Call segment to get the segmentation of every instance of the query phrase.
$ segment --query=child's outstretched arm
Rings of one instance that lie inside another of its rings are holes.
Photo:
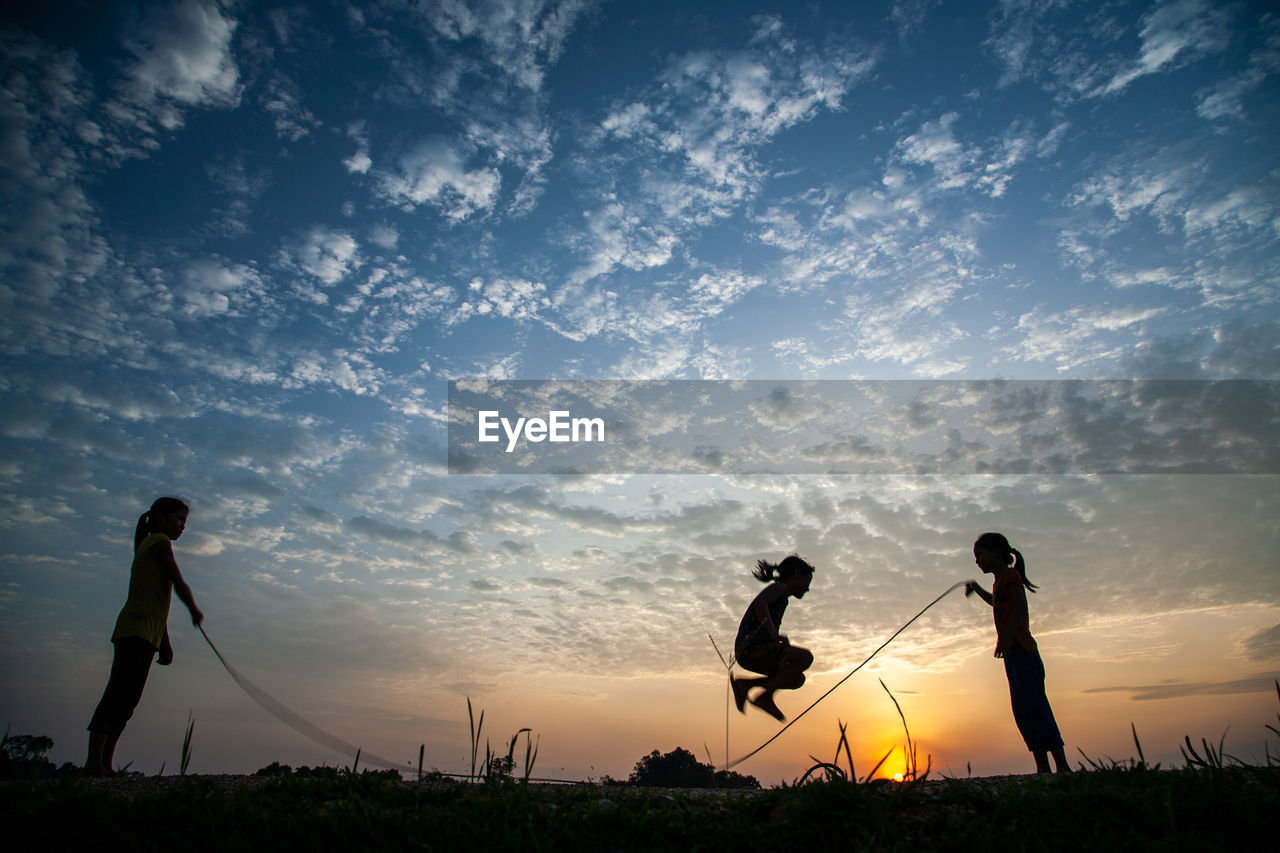
[[[203,614],[196,604],[191,590],[183,578],[173,555],[171,544],[167,541],[160,541],[152,548],[158,557],[165,574],[173,583],[174,591],[182,602],[186,605],[191,615],[193,625],[199,628],[203,619]]]
[[[976,593],[979,597],[989,605],[993,607],[993,599],[992,595],[982,588],[980,584],[974,580],[968,580],[965,586],[965,594],[967,598]]]

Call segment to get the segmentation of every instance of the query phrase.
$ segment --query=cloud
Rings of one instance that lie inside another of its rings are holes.
[[[895,0],[891,7],[890,17],[898,31],[899,37],[905,41],[920,31],[926,24],[930,14],[941,5],[941,0]]]
[[[1155,10],[1145,17],[1140,34],[1141,44],[1140,56],[1094,93],[1101,95],[1111,95],[1123,90],[1138,78],[1162,71],[1175,64],[1179,57],[1187,55],[1194,59],[1222,49],[1226,44],[1226,12],[1214,8],[1205,0],[1164,0]]]
[[[370,242],[386,250],[393,250],[398,244],[400,235],[398,229],[391,225],[381,224],[370,227],[369,238]]]
[[[1164,220],[1177,213],[1194,183],[1194,175],[1198,170],[1194,164],[1148,164],[1133,162],[1123,164],[1119,168],[1102,172],[1084,181],[1068,200],[1068,204],[1078,205],[1103,204],[1109,206],[1118,220],[1125,221],[1138,212],[1148,212]]]
[[[780,270],[788,284],[799,291],[831,290],[830,301],[842,307],[838,314],[826,313],[818,323],[828,344],[820,347],[809,344],[805,335],[792,335],[778,351],[793,356],[820,354],[817,361],[804,362],[818,370],[857,358],[937,367],[949,373],[962,368],[962,360],[942,356],[946,349],[964,338],[964,333],[948,315],[956,297],[986,284],[990,277],[977,244],[983,218],[974,212],[958,219],[940,204],[940,196],[955,191],[918,179],[894,165],[876,186],[829,190],[817,201],[807,197],[780,201],[760,219],[760,238],[784,250]],[[833,346],[828,342],[833,338],[843,341]]]
[[[462,303],[457,310],[469,316],[481,316],[489,314],[517,320],[532,319],[541,311],[550,305],[544,284],[520,279],[497,279],[486,282],[477,278],[469,284],[469,291],[477,296],[475,300]]]
[[[1058,371],[1064,372],[1117,357],[1119,340],[1114,333],[1126,332],[1166,313],[1166,307],[1081,307],[1059,312],[1028,311],[1017,318],[1016,333],[1021,337],[1016,343],[1001,349],[1001,355],[1016,361],[1043,361],[1055,364]]]
[[[1273,301],[1274,293],[1267,283],[1274,277],[1275,259],[1272,243],[1278,220],[1274,212],[1279,193],[1273,177],[1259,175],[1249,180],[1234,172],[1225,174],[1212,166],[1208,155],[1198,156],[1181,147],[1126,151],[1078,182],[1066,198],[1065,221],[1058,235],[1063,264],[1077,268],[1085,280],[1100,280],[1118,288],[1170,288],[1189,292],[1178,303],[1185,312],[1193,303],[1191,296],[1197,293],[1200,306],[1251,305],[1261,309]]]
[[[261,166],[250,168],[242,155],[217,158],[206,165],[204,170],[216,194],[224,199],[223,206],[216,206],[210,211],[211,229],[222,236],[237,237],[247,236],[251,231],[249,222],[255,206],[270,185],[270,173]]]
[[[813,119],[824,110],[840,110],[844,96],[875,67],[875,54],[846,47],[821,50],[789,40],[778,19],[761,19],[749,44],[737,51],[697,51],[673,59],[652,86],[613,106],[598,124],[591,141],[600,153],[594,161],[612,164],[606,175],[613,184],[632,181],[626,174],[627,164],[644,160],[624,207],[615,201],[589,216],[594,238],[582,245],[591,258],[575,272],[574,281],[582,282],[637,261],[618,244],[637,229],[599,228],[603,222],[638,223],[656,235],[659,252],[643,262],[650,267],[670,257],[679,235],[692,224],[705,225],[732,214],[762,189],[769,172],[759,158],[759,150],[783,131]]]
[[[1181,698],[1191,696],[1209,696],[1274,691],[1274,675],[1259,675],[1249,678],[1218,682],[1184,682],[1176,681],[1152,685],[1087,688],[1081,692],[1090,694],[1116,692],[1130,693],[1132,701],[1146,701]]]
[[[599,276],[607,274],[619,267],[632,270],[643,270],[664,265],[671,260],[678,239],[666,223],[649,221],[620,203],[613,203],[604,207],[584,213],[588,227],[580,239],[592,254],[591,260],[572,273],[571,284],[580,285]]]
[[[996,56],[1003,69],[997,85],[1004,88],[1025,79],[1048,76],[1047,85],[1061,96],[1080,97],[1083,89],[1096,84],[1096,78],[1102,73],[1095,65],[1097,52],[1114,43],[1120,34],[1111,27],[1072,13],[1069,2],[1040,3],[1035,0],[1001,0],[999,16],[992,16],[991,32],[983,45]]]
[[[313,385],[328,385],[360,396],[377,394],[386,378],[384,372],[374,365],[365,354],[338,349],[326,354],[319,352],[299,353],[294,355],[287,379],[282,382],[282,387],[295,389]]]
[[[469,554],[475,551],[474,536],[464,531],[455,531],[446,537],[442,538],[430,530],[417,531],[385,523],[366,516],[358,516],[344,523],[344,529],[353,534],[372,540],[385,541],[395,545],[414,547],[427,547],[431,549],[447,550],[459,554]]]
[[[1015,121],[999,140],[991,140],[986,149],[976,145],[966,146],[955,138],[955,126],[959,118],[959,113],[951,112],[924,124],[917,132],[900,140],[895,151],[902,163],[930,166],[937,177],[934,190],[953,190],[973,186],[996,198],[1003,196],[1013,178],[1014,168],[1030,154],[1046,146],[1052,148],[1056,136],[1063,131],[1056,127],[1042,141],[1037,141],[1031,128],[1021,121]]]
[[[1280,71],[1280,22],[1273,15],[1251,23],[1266,37],[1263,43],[1249,54],[1245,68],[1235,74],[1219,80],[1197,92],[1197,113],[1201,118],[1211,121],[1223,120],[1244,121],[1251,117],[1244,101],[1266,80]]]
[[[1267,629],[1263,629],[1244,639],[1241,645],[1244,651],[1250,660],[1260,661],[1280,658],[1280,623]]]
[[[461,221],[475,214],[489,211],[496,202],[501,183],[501,176],[497,169],[486,167],[467,169],[462,156],[449,144],[441,139],[423,140],[411,151],[399,159],[396,169],[381,175],[380,189],[386,199],[407,211],[424,204],[436,207],[451,221]]]
[[[299,240],[285,250],[290,261],[304,272],[319,280],[324,286],[332,286],[346,278],[363,264],[359,252],[359,245],[351,235],[344,231],[315,225]],[[319,294],[314,294],[315,300],[324,298]]]
[[[975,157],[959,145],[955,140],[952,128],[959,115],[953,112],[945,114],[935,121],[927,122],[915,133],[902,140],[898,146],[901,158],[906,162],[931,165],[941,178],[939,188],[944,189],[960,188],[968,182],[962,175]]]
[[[300,87],[292,80],[277,72],[269,80],[261,96],[263,108],[272,119],[277,136],[290,142],[296,142],[311,132],[321,124],[308,108],[302,105],[302,98]]]
[[[458,128],[448,142],[426,141],[389,169],[364,163],[371,156],[365,146],[345,162],[351,170],[369,169],[383,175],[383,193],[393,204],[410,207],[430,202],[453,221],[465,219],[480,211],[521,218],[531,211],[545,188],[544,168],[551,159],[553,133],[543,83],[550,69],[559,59],[576,22],[596,4],[579,0],[464,3],[452,2],[427,4],[387,3],[359,14],[356,26],[379,41],[390,65],[378,96],[394,100],[401,109],[417,109],[428,102],[438,117],[433,123]]]
[[[180,0],[172,5],[152,8],[146,15],[137,34],[126,40],[126,45],[136,60],[127,70],[127,81],[123,87],[125,105],[155,119],[165,130],[173,131],[183,125],[183,108],[231,107],[238,104],[241,90],[238,71],[230,46],[239,22],[225,15],[222,4],[213,0]]]
[[[1082,14],[1073,4],[1059,0],[1002,0],[999,14],[993,17],[990,34],[984,44],[1003,66],[998,84],[1003,88],[1028,78],[1041,84],[1065,104],[1081,99],[1118,95],[1144,76],[1166,72],[1226,48],[1230,11],[1201,0],[1160,0],[1143,19],[1136,35],[1139,46],[1137,57],[1129,55],[1134,35],[1132,28],[1111,14]]]
[[[1275,231],[1280,221],[1277,205],[1280,199],[1275,187],[1264,184],[1243,186],[1231,190],[1224,196],[1213,198],[1207,195],[1191,200],[1182,213],[1184,228],[1189,237],[1194,238],[1207,231],[1217,237],[1224,236],[1228,231],[1237,230],[1265,234],[1268,230]]]
[[[6,237],[0,241],[0,347],[11,355],[35,350],[57,355],[145,351],[149,345],[139,323],[129,320],[130,306],[142,287],[100,230],[99,211],[83,181],[90,169],[112,159],[110,139],[85,142],[107,132],[94,122],[92,135],[84,118],[94,105],[93,86],[73,51],[56,49],[30,36],[10,31],[0,37],[0,48],[11,71],[0,90],[0,184],[0,229]]]
[[[485,59],[501,70],[506,77],[525,90],[536,92],[542,88],[547,66],[556,62],[577,19],[595,4],[584,0],[538,1],[521,3],[501,0],[472,4],[449,0],[441,3],[431,4],[423,10],[427,21],[441,38],[452,43],[473,39],[478,41]]]
[[[232,303],[240,303],[251,297],[265,297],[265,289],[261,279],[251,267],[240,264],[229,264],[215,259],[208,259],[190,262],[179,278],[175,290],[181,301],[181,312],[192,317],[206,317],[239,313]]]
[[[372,161],[367,151],[363,150],[357,150],[356,152],[343,160],[342,162],[349,172],[355,174],[364,174],[368,172],[371,165]]]

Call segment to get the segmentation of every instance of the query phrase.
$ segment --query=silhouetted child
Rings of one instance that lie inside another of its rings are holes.
[[[1062,739],[1045,691],[1045,671],[1036,642],[1029,631],[1029,612],[1026,591],[1036,592],[1037,587],[1027,580],[1024,556],[1001,534],[988,532],[979,537],[974,544],[975,561],[982,571],[994,575],[992,594],[988,593],[974,580],[966,582],[966,596],[976,594],[992,607],[997,634],[995,657],[1003,659],[1009,686],[1015,722],[1035,760],[1038,773],[1050,773],[1048,754],[1052,754],[1058,773],[1069,772]]]
[[[172,590],[187,607],[196,627],[204,619],[176,563],[170,543],[182,536],[189,511],[187,505],[176,498],[162,497],[155,501],[149,511],[140,516],[135,531],[135,551],[131,568],[127,600],[118,617],[112,636],[114,655],[109,680],[88,727],[90,734],[85,771],[93,775],[110,775],[116,743],[141,698],[153,658],[159,653],[158,664],[167,665],[173,661],[173,651],[166,628]]]
[[[764,689],[750,702],[782,722],[786,718],[774,702],[773,693],[779,689],[797,689],[805,682],[804,672],[813,662],[813,656],[807,649],[790,645],[787,637],[778,631],[790,596],[801,599],[809,589],[815,569],[797,555],[790,555],[775,565],[759,559],[752,576],[769,585],[757,595],[742,617],[735,643],[735,657],[738,664],[763,676],[756,678],[730,678],[736,707],[742,713],[750,690],[756,686]]]

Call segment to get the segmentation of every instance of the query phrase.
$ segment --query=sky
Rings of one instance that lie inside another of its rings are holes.
[[[805,686],[778,701],[794,717],[951,584],[979,575],[970,545],[985,530],[1002,530],[1027,557],[1032,627],[1047,666],[1048,692],[1073,761],[1135,756],[1131,723],[1149,760],[1178,765],[1184,735],[1254,762],[1274,753],[1280,650],[1280,441],[1280,17],[1267,2],[1198,0],[809,3],[522,0],[279,4],[205,1],[113,3],[19,1],[0,12],[0,710],[12,732],[52,736],[54,761],[83,761],[85,728],[111,665],[110,631],[126,593],[134,521],[159,494],[185,497],[192,516],[174,551],[221,653],[246,677],[326,732],[394,762],[467,772],[469,698],[496,749],[525,726],[540,740],[536,773],[574,779],[626,776],[644,754],[683,747],[723,765],[778,731],[771,717],[726,713],[725,655],[757,584],[753,563],[798,552],[818,568],[810,594],[788,607],[783,631],[816,655]],[[893,746],[885,774],[903,769],[901,705],[922,762],[949,776],[1026,772],[1034,766],[1014,727],[988,607],[953,592],[770,747],[737,768],[773,785],[832,755],[844,722],[859,774]],[[229,678],[175,600],[170,620],[176,663],[153,673],[116,758],[148,773],[177,768],[186,722],[194,718],[192,772],[251,772],[270,763],[350,763],[271,717]],[[588,405],[607,413],[603,441],[566,465],[550,442],[480,445],[464,405],[490,393],[513,420]]]

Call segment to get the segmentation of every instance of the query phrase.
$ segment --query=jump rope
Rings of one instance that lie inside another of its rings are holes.
[[[758,747],[745,755],[727,764],[725,769],[730,769],[754,756],[777,739],[811,710],[857,672],[916,620],[950,593],[965,585],[968,581],[962,581],[953,585],[927,605],[897,630],[862,662],[848,673],[803,711],[787,722],[785,726]]]
[[[261,689],[231,666],[210,639],[202,626],[197,626],[200,632],[220,662],[236,683],[257,703],[275,717],[296,731],[322,745],[353,758],[386,768],[399,770],[409,766],[403,763],[399,764],[360,750],[355,746],[325,731],[299,715]]]
[[[397,770],[404,769],[408,764],[394,762],[360,750],[355,746],[321,729],[272,697],[232,667],[209,638],[203,627],[197,627],[219,661],[233,679],[251,698],[272,715],[299,733],[324,746],[353,758],[359,757],[370,764]],[[767,747],[863,667],[908,627],[951,592],[965,585],[965,580],[951,586],[904,624],[864,660],[770,738],[750,752],[726,765],[725,769],[732,768],[749,759]]]

